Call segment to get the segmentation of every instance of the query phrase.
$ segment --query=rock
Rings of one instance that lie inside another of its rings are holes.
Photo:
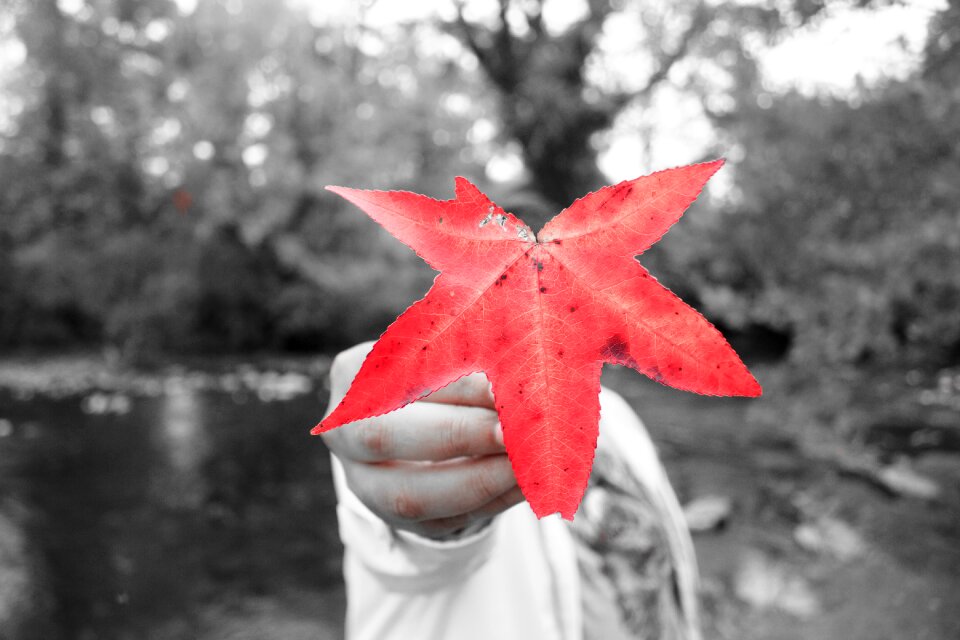
[[[734,587],[737,597],[754,608],[761,609],[777,609],[798,618],[807,619],[817,615],[822,609],[820,602],[807,580],[799,575],[795,575],[790,568],[760,553],[749,553],[743,560],[735,578]]]
[[[865,553],[867,546],[860,534],[845,522],[829,516],[822,516],[814,521],[801,524],[794,531],[794,539],[803,548],[814,553],[831,556],[842,561],[848,561],[858,558]]]
[[[918,473],[905,460],[879,469],[876,474],[878,480],[894,493],[926,500],[935,500],[940,496],[941,490],[938,484],[931,479]]]
[[[728,520],[732,510],[732,502],[729,497],[717,495],[706,495],[697,498],[687,504],[683,508],[683,514],[690,532],[703,532],[712,531],[723,527]]]

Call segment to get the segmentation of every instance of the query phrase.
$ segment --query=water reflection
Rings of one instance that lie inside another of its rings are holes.
[[[106,639],[224,638],[225,629],[285,629],[294,621],[297,629],[310,629],[313,639],[342,635],[343,591],[328,455],[320,440],[307,435],[323,408],[312,393],[291,395],[288,389],[304,383],[295,377],[261,376],[279,390],[266,403],[237,375],[224,385],[206,383],[217,378],[175,374],[162,379],[159,393],[139,393],[133,385],[56,396],[37,393],[26,402],[0,389],[0,498],[12,492],[30,510],[31,538],[43,563],[58,633],[46,634],[43,640]],[[120,393],[129,399],[123,411],[112,410]]]
[[[183,384],[171,386],[160,400],[157,428],[151,431],[159,461],[166,463],[153,466],[151,470],[151,489],[158,502],[174,508],[201,508],[206,492],[205,480],[202,472],[202,465],[209,452],[209,439],[205,430],[206,420],[203,401],[199,392]]]

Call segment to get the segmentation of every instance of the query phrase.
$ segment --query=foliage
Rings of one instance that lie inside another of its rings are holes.
[[[535,198],[561,206],[602,183],[595,161],[603,135],[626,109],[646,109],[661,89],[698,97],[722,137],[715,154],[729,157],[733,186],[728,198],[710,199],[643,259],[666,283],[728,327],[763,328],[793,337],[792,357],[812,371],[825,363],[907,359],[934,365],[960,358],[957,194],[960,13],[954,0],[931,21],[924,64],[913,76],[837,98],[773,93],[763,85],[753,50],[837,6],[884,6],[897,0],[801,0],[773,3],[622,0],[589,0],[579,18],[561,27],[551,24],[541,0],[499,0],[488,17],[465,9],[442,24],[421,21],[374,29],[362,19],[368,3],[358,3],[358,20],[315,20],[298,4],[209,0],[186,12],[169,0],[8,1],[0,4],[0,38],[24,45],[23,63],[0,78],[0,346],[114,344],[128,351],[273,348],[328,349],[375,336],[405,304],[427,289],[431,275],[404,249],[321,190],[327,183],[410,189],[445,198],[453,175],[482,176],[487,160],[505,146],[519,148]],[[618,25],[635,35],[636,76],[618,79],[604,67],[612,29]]]
[[[956,141],[960,136],[955,76],[935,79],[920,72],[919,76],[864,92],[853,101],[803,96],[794,92],[757,101],[755,91],[743,91],[734,113],[717,117],[743,152],[735,167],[736,194],[699,237],[700,292],[713,311],[728,322],[742,326],[754,323],[773,327],[794,335],[793,357],[808,364],[910,360],[941,365],[960,358],[960,282],[955,275],[960,272],[960,184],[956,179],[960,163]],[[942,40],[933,33],[931,43]]]
[[[428,275],[369,225],[348,214],[320,189],[326,184],[350,182],[361,173],[369,183],[448,189],[447,172],[476,173],[477,160],[464,150],[471,120],[483,103],[466,77],[453,72],[446,54],[420,51],[430,25],[416,25],[377,35],[361,25],[312,24],[301,11],[270,3],[202,2],[188,15],[166,0],[82,3],[70,13],[54,1],[5,3],[4,22],[27,49],[23,66],[4,79],[15,114],[0,139],[0,173],[6,188],[0,196],[0,265],[5,269],[0,294],[0,342],[10,345],[110,342],[131,351],[295,347],[325,350],[368,337],[423,287]],[[387,273],[394,284],[386,295],[378,295]],[[435,109],[453,95],[458,109]],[[357,298],[369,301],[358,314]]]

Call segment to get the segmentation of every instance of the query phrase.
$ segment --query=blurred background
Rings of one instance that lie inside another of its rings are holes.
[[[429,0],[0,0],[0,639],[337,638],[342,634],[343,591],[327,451],[306,432],[323,414],[327,364],[338,349],[375,336],[428,287],[434,275],[416,256],[323,186],[405,189],[449,199],[455,175],[466,175],[506,208],[522,215],[558,210],[593,188],[660,169],[722,156],[729,162],[679,224],[640,260],[652,273],[721,328],[765,385],[760,401],[717,400],[667,390],[630,371],[609,367],[603,380],[630,400],[653,431],[695,533],[705,580],[708,638],[960,638],[960,136],[960,3],[955,0]]]

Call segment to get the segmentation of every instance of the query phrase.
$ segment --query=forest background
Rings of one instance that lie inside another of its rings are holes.
[[[721,155],[729,160],[718,185],[643,261],[653,273],[722,328],[772,347],[813,377],[847,366],[942,367],[960,359],[960,235],[958,170],[960,47],[957,6],[930,5],[924,37],[902,35],[899,61],[842,90],[785,84],[763,68],[764,52],[843,13],[877,15],[897,8],[897,2],[798,0],[789,3],[583,1],[554,16],[538,1],[469,4],[458,18],[452,4],[435,16],[376,22],[380,1],[310,11],[308,3],[128,0],[5,1],[0,26],[4,41],[0,130],[0,344],[7,348],[103,345],[134,359],[152,354],[259,350],[331,351],[373,336],[427,288],[432,275],[415,256],[322,188],[330,184],[411,190],[450,198],[454,175],[466,175],[506,203],[555,211],[605,182]],[[809,50],[794,66],[844,65],[835,48],[832,61]]]

